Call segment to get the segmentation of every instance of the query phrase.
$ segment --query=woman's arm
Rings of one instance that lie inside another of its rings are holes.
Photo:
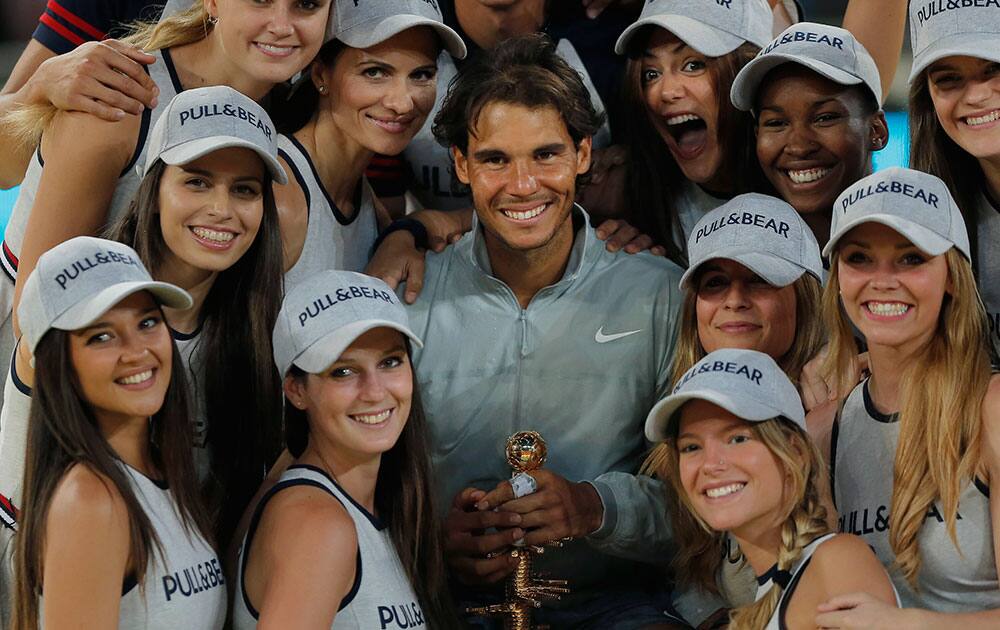
[[[273,497],[265,509],[252,544],[245,577],[247,591],[260,613],[258,629],[305,629],[326,630],[330,628],[341,602],[354,584],[358,547],[355,525],[344,508],[326,492],[315,488],[304,486],[284,490]]]
[[[47,517],[44,544],[43,600],[41,612],[47,629],[117,629],[123,583],[128,569],[130,541],[127,509],[122,498],[109,482],[82,464],[77,464],[68,471],[55,490]]]
[[[850,0],[846,9],[842,27],[851,32],[872,56],[879,71],[884,102],[894,78],[901,54],[907,20],[908,0]]]
[[[108,122],[91,115],[75,112],[58,112],[44,134],[41,147],[44,166],[26,228],[23,246],[20,252],[14,304],[14,322],[15,336],[20,337],[20,332],[16,316],[20,293],[39,256],[56,245],[75,236],[96,234],[106,222],[109,205],[120,175],[134,152],[142,117],[129,115],[122,122]]]

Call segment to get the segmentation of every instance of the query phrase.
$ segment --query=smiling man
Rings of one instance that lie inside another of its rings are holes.
[[[590,167],[591,138],[601,123],[582,80],[543,35],[511,39],[462,69],[435,121],[435,136],[452,151],[457,178],[469,187],[476,211],[473,230],[441,254],[428,254],[425,288],[411,310],[411,320],[426,346],[413,356],[431,432],[439,505],[450,508],[446,525],[450,567],[466,588],[459,599],[481,604],[515,566],[505,549],[517,539],[538,545],[567,538],[577,539],[539,559],[542,569],[553,577],[571,580],[572,595],[536,613],[536,621],[554,627],[645,628],[667,623],[668,593],[658,592],[654,568],[622,556],[666,564],[669,560],[669,530],[658,483],[635,474],[647,446],[642,433],[645,416],[667,384],[673,349],[680,268],[660,257],[608,252],[597,239],[584,211],[573,203],[578,181]],[[519,430],[538,430],[549,444],[546,468],[532,473],[535,493],[515,500],[503,451],[507,437]],[[480,591],[467,588],[474,584],[495,585]]]

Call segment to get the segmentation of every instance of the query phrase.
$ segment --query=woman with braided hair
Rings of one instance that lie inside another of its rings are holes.
[[[867,545],[857,536],[832,533],[821,497],[820,477],[827,469],[805,430],[804,413],[797,390],[776,362],[766,354],[752,350],[722,349],[708,354],[682,376],[672,394],[658,403],[647,417],[646,434],[651,441],[667,443],[667,456],[660,460],[658,475],[669,480],[681,504],[672,514],[678,551],[674,568],[678,578],[713,591],[728,534],[736,540],[758,578],[756,601],[733,611],[729,627],[734,630],[815,628],[817,606],[839,595],[860,591],[890,606],[897,602],[889,577]]]

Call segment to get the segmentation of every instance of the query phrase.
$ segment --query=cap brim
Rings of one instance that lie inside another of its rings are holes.
[[[277,157],[262,149],[261,145],[233,136],[212,136],[214,137],[201,138],[180,144],[163,152],[158,156],[168,165],[182,165],[224,148],[245,148],[256,152],[264,162],[274,181],[280,184],[287,184],[287,176]]]
[[[769,284],[776,287],[784,287],[793,283],[805,273],[811,273],[815,276],[816,272],[780,257],[759,251],[745,252],[731,252],[711,258],[691,266],[683,274],[680,283],[680,290],[686,290],[701,267],[712,260],[722,259],[735,261],[741,264],[763,279]],[[816,276],[821,281],[822,277]]]
[[[845,86],[858,85],[864,83],[861,78],[829,64],[802,56],[778,53],[770,53],[754,59],[741,69],[733,83],[730,96],[733,104],[738,110],[749,111],[753,108],[756,95],[761,83],[770,71],[784,64],[792,63],[805,67],[834,82]],[[873,93],[874,97],[880,101],[880,96]]]
[[[996,33],[963,33],[939,39],[934,42],[918,55],[914,57],[907,83],[912,83],[922,71],[938,60],[952,56],[967,56],[979,58],[995,62],[1000,62],[1000,47]]]
[[[713,27],[685,16],[668,14],[651,16],[637,21],[628,27],[617,40],[615,47],[615,52],[620,55],[627,51],[629,42],[642,27],[649,26],[657,26],[668,30],[692,48],[702,54],[712,57],[719,57],[733,51],[747,41],[740,37]]]
[[[190,308],[193,303],[191,296],[185,291],[171,284],[153,281],[139,282],[131,282],[117,283],[78,303],[65,311],[53,320],[51,327],[69,331],[81,329],[90,325],[125,298],[140,291],[148,291],[159,304],[173,308],[182,309]]]
[[[891,228],[909,240],[915,246],[923,252],[931,256],[941,255],[957,245],[946,238],[918,224],[898,216],[878,213],[861,216],[838,227],[837,232],[833,234],[823,250],[823,256],[829,258],[840,240],[847,232],[860,225],[867,223],[878,223]],[[967,258],[969,252],[963,252]]]
[[[648,440],[654,443],[663,441],[671,434],[678,410],[687,402],[693,400],[703,400],[716,405],[738,417],[751,422],[765,421],[782,415],[779,410],[746,397],[738,399],[716,390],[704,389],[694,389],[666,397],[657,403],[648,414],[645,425],[645,433]]]
[[[371,330],[382,327],[394,329],[405,335],[418,347],[422,347],[422,342],[410,329],[396,322],[388,320],[373,319],[355,322],[337,329],[316,341],[290,362],[308,373],[321,373],[334,363],[352,343],[362,335]],[[285,374],[291,366],[282,366]]]
[[[452,29],[439,21],[411,14],[404,14],[369,20],[345,30],[336,33],[336,38],[351,47],[362,49],[369,48],[389,39],[399,33],[414,27],[425,26],[432,28],[441,39],[444,46],[453,57],[460,59],[464,59],[467,53],[465,44],[459,35]]]

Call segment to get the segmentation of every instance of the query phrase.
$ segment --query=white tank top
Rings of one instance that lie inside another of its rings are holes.
[[[867,379],[852,391],[834,425],[831,456],[833,493],[839,515],[839,531],[860,536],[870,545],[883,565],[887,568],[904,606],[925,608],[943,612],[964,612],[1000,608],[1000,590],[997,579],[989,504],[989,489],[978,478],[966,485],[959,498],[959,518],[956,522],[958,550],[949,536],[940,502],[936,502],[928,512],[918,538],[922,564],[918,579],[919,591],[915,591],[894,567],[896,558],[889,541],[890,508],[893,488],[894,461],[899,434],[899,424],[897,415],[886,416],[876,409],[870,397]]]
[[[292,465],[281,477],[277,483],[260,501],[254,512],[248,531],[240,548],[233,613],[233,630],[253,630],[259,617],[258,611],[247,595],[243,580],[249,550],[266,503],[278,492],[289,487],[307,485],[319,488],[327,492],[343,505],[354,522],[358,541],[358,553],[354,583],[350,592],[340,603],[332,628],[334,630],[397,630],[427,627],[416,596],[402,566],[385,524],[358,504],[332,479],[320,469],[305,465]]]
[[[189,530],[179,515],[173,497],[167,488],[123,464],[123,468],[138,502],[148,518],[161,544],[164,556],[155,551],[151,553],[141,589],[134,579],[127,579],[120,602],[118,628],[153,630],[214,630],[223,628],[226,614],[226,581],[216,552],[193,526]]]
[[[453,186],[453,166],[450,151],[439,144],[432,133],[433,120],[441,108],[451,82],[459,70],[448,51],[442,51],[438,59],[437,84],[437,94],[435,104],[424,125],[411,141],[403,154],[412,172],[413,180],[412,191],[425,209],[453,210],[471,207],[472,203],[468,195],[456,192]],[[591,96],[591,101],[598,113],[605,112],[605,107],[579,55],[568,39],[558,41],[557,51],[580,75]],[[610,127],[606,121],[592,139],[594,148],[604,148],[611,144]]]
[[[781,581],[786,580],[780,599],[764,630],[784,630],[786,626],[784,622],[785,613],[803,572],[804,572],[817,548],[824,542],[834,537],[835,533],[829,533],[816,539],[803,548],[800,556]],[[779,573],[774,566],[769,572],[758,578],[758,586],[755,601],[760,600],[775,586],[775,579]]]
[[[308,221],[306,237],[296,264],[285,274],[285,284],[287,288],[320,271],[333,270],[363,271],[367,264],[378,233],[378,228],[372,189],[364,177],[359,183],[355,195],[355,214],[349,218],[340,211],[322,184],[314,165],[305,148],[292,136],[278,135],[279,156],[290,166],[295,180],[304,193],[308,210]]]

